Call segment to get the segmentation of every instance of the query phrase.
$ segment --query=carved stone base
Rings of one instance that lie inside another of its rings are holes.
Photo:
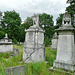
[[[45,61],[45,52],[44,45],[38,45],[37,49],[35,45],[35,48],[34,45],[30,45],[32,46],[28,45],[31,47],[27,47],[27,44],[26,44],[23,50],[23,61],[26,63],[34,62]]]
[[[71,64],[63,62],[60,62],[55,60],[53,64],[53,67],[61,68],[67,70],[75,71],[75,64]]]

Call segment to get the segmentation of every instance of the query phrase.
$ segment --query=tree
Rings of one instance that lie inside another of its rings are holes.
[[[59,16],[56,20],[56,28],[57,28],[62,25],[62,22],[63,14],[59,14]]]
[[[21,24],[21,34],[22,38],[21,36],[21,41],[24,42],[25,38],[25,33],[26,35],[25,30],[26,29],[27,29],[31,26],[33,25],[32,17],[27,17],[27,18],[23,24]]]
[[[27,17],[27,18],[23,24],[22,23],[22,27],[25,29],[29,29],[28,28],[33,25],[32,17]]]
[[[20,30],[21,20],[21,19],[18,13],[17,14],[14,10],[12,11],[7,11],[3,13],[6,15],[4,15],[2,23],[2,29],[4,29],[5,33],[8,33],[9,38],[14,39],[14,38],[18,41],[19,41],[20,33],[18,32],[20,32],[19,28]]]
[[[42,27],[45,31],[45,42],[44,42],[46,46],[50,45],[51,43],[51,39],[53,36],[54,32],[54,28],[53,24],[54,24],[53,20],[53,16],[45,13],[41,14],[39,14],[39,21],[40,27]],[[48,41],[49,41],[49,42],[48,43]]]

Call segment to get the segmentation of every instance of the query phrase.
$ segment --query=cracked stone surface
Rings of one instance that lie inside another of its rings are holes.
[[[26,31],[25,41],[24,43],[23,56],[23,61],[27,63],[32,62],[44,61],[45,59],[45,54],[44,41],[44,30],[43,30],[40,28],[38,22],[39,24],[38,19],[40,19],[36,16],[32,18],[36,18],[32,20],[36,20],[32,22],[35,22],[32,24],[35,24],[28,29],[24,31]]]

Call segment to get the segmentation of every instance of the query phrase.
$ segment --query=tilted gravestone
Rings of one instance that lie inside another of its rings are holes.
[[[44,30],[42,30],[39,26],[39,19],[38,15],[34,15],[33,18],[33,26],[30,26],[30,28],[26,30],[24,31],[26,31],[26,35],[25,40],[23,52],[23,61],[27,63],[32,62],[45,61],[45,54],[44,41]]]
[[[21,65],[23,66],[18,66],[14,67],[6,68],[5,73],[5,75],[25,75],[25,66]]]
[[[12,50],[10,57],[14,57],[13,56],[19,55],[19,51],[18,48],[13,48],[13,52]]]
[[[58,42],[57,53],[56,60],[54,62],[53,67],[63,68],[63,69],[75,71],[75,52],[74,39],[75,41],[74,36],[75,28],[72,27],[71,22],[71,16],[66,12],[63,17],[62,24],[62,26],[55,30],[58,31],[59,35],[58,38]]]

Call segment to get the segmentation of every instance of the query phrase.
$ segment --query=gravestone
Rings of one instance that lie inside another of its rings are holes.
[[[53,38],[52,39],[52,45],[51,46],[52,50],[57,50],[58,38],[57,32],[55,32],[55,34]]]
[[[32,62],[45,61],[45,53],[44,40],[44,30],[41,29],[39,25],[39,16],[38,15],[34,15],[33,18],[33,26],[30,26],[30,28],[26,30],[24,31],[26,31],[26,35],[24,44],[23,55],[23,61],[27,63]]]
[[[68,70],[75,71],[75,49],[74,42],[75,38],[74,40],[74,34],[75,28],[72,27],[71,22],[71,16],[66,12],[63,17],[62,24],[62,26],[55,30],[59,33],[58,38],[58,42],[57,53],[56,60],[54,62],[53,67],[62,68]]]
[[[6,33],[4,38],[0,40],[0,52],[12,52],[13,50],[13,44],[11,39],[9,39],[7,33]]]
[[[12,50],[10,57],[14,57],[13,56],[19,55],[19,51],[18,48],[13,48],[13,52]]]
[[[21,65],[23,66],[18,66],[14,67],[6,68],[5,73],[5,75],[25,75],[25,66]]]

